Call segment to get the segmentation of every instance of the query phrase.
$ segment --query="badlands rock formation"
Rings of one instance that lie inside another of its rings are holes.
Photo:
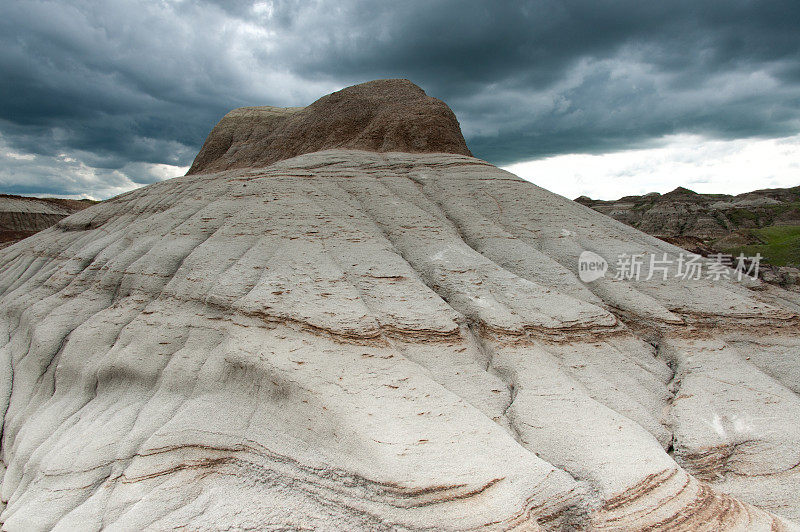
[[[436,152],[472,155],[467,147],[454,114],[444,102],[426,95],[422,89],[405,80],[378,80],[347,88],[324,97],[305,108],[248,107],[236,109],[227,114],[213,129],[187,174],[242,168],[266,166],[277,161],[308,153],[329,149],[348,149],[384,152],[430,153]]]
[[[723,194],[699,194],[681,187],[665,194],[652,193],[641,196],[627,196],[613,201],[593,200],[585,196],[579,197],[576,201],[634,227],[692,252],[707,256],[723,253],[738,256],[741,252],[751,257],[757,253],[762,255],[760,273],[762,280],[794,290],[800,290],[800,186],[791,188],[758,190],[734,196]]]
[[[0,194],[0,248],[5,247],[51,226],[60,220],[73,213],[90,206],[95,202],[87,200],[74,200],[54,198],[38,198]]]
[[[614,264],[619,253],[675,258],[681,250],[467,155],[455,124],[442,144],[406,136],[439,117],[437,106],[370,112],[371,119],[347,125],[340,146],[276,161],[275,138],[294,138],[275,128],[300,115],[307,124],[329,124],[329,116],[315,116],[306,110],[233,113],[222,125],[230,147],[211,136],[195,173],[139,189],[75,214],[30,239],[0,251],[0,360],[3,403],[1,520],[5,530],[191,529],[348,530],[796,530],[800,512],[800,356],[797,295],[758,283],[723,280],[664,278],[621,280],[608,277],[584,284],[577,278],[578,256],[589,249]],[[364,85],[325,98],[351,110],[381,99],[383,92],[421,93],[408,82],[397,80]],[[265,141],[262,164],[256,144],[246,142],[246,129]],[[385,139],[352,148],[353,138]],[[325,131],[320,149],[337,142]]]
[[[686,236],[712,241],[739,231],[778,225],[800,225],[800,187],[784,189],[762,189],[734,196],[725,194],[700,194],[682,187],[665,194],[652,193],[641,196],[628,196],[612,201],[594,200],[585,196],[578,197],[576,201],[643,231],[661,237],[677,237]]]

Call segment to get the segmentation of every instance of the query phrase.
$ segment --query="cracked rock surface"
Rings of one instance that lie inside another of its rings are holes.
[[[796,530],[800,512],[800,344],[797,295],[758,283],[668,278],[634,281],[604,279],[584,284],[577,277],[578,255],[588,249],[614,263],[619,253],[677,257],[681,250],[465,154],[377,152],[336,148],[301,155],[261,166],[197,173],[148,186],[86,209],[0,252],[0,388],[3,401],[1,521],[6,530],[192,529],[443,530]]]

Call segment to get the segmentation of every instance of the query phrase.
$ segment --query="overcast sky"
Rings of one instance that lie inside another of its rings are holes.
[[[473,154],[571,198],[583,194],[607,199],[654,190],[665,192],[681,184],[702,192],[740,192],[762,187],[800,185],[800,3],[796,1],[539,1],[535,2],[414,0],[378,2],[334,1],[70,1],[48,2],[11,0],[0,5],[0,193],[105,197],[185,172],[212,126],[231,108],[247,105],[305,106],[324,94],[355,83],[386,77],[407,77],[454,108]]]

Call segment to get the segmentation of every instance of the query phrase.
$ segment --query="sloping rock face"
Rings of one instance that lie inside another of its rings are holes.
[[[0,254],[0,361],[4,417],[2,440],[2,522],[6,530],[142,529],[493,530],[795,530],[800,511],[798,302],[791,293],[755,282],[665,279],[579,281],[579,254],[588,249],[612,262],[620,252],[676,256],[681,250],[467,155],[391,153],[336,149],[300,155],[265,166],[194,174],[145,187],[82,211]]]
[[[354,149],[381,152],[431,153],[435,152],[471,155],[466,145],[455,115],[444,102],[426,95],[422,89],[407,80],[392,79],[374,81],[350,87],[324,97],[305,108],[247,107],[234,110],[227,114],[212,131],[190,169],[189,174],[238,168],[266,166],[277,161],[299,155],[333,148]]]
[[[95,202],[84,200],[74,200],[51,198],[38,198],[0,194],[0,248],[5,247],[51,226],[60,220],[73,213],[88,207]]]

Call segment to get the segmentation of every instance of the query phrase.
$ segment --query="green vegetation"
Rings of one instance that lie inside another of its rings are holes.
[[[635,205],[632,209],[632,210],[637,211],[646,211],[650,209],[655,205],[654,201],[650,200],[650,201],[639,203]]]
[[[720,226],[729,230],[730,230],[730,226],[725,216],[719,211],[713,210],[710,214],[717,222]],[[705,214],[707,212],[707,211],[703,213]],[[737,222],[732,222],[735,223]]]
[[[785,226],[773,226],[749,230],[751,234],[763,243],[737,247],[722,250],[735,256],[742,252],[747,256],[753,256],[757,253],[761,254],[765,263],[780,266],[800,266],[800,225],[787,225]]]
[[[735,227],[743,226],[747,221],[754,222],[754,225],[759,225],[759,218],[757,214],[751,210],[741,209],[736,209],[727,210],[725,214],[731,221]]]

